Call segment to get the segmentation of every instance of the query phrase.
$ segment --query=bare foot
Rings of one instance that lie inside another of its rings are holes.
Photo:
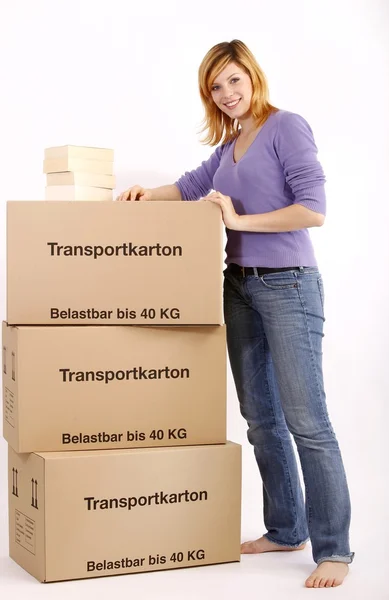
[[[263,536],[255,541],[244,542],[246,543],[241,544],[241,554],[252,554],[268,552],[281,551],[291,551],[302,550],[306,547],[306,543],[294,548],[285,546],[282,546],[272,542]]]
[[[341,585],[349,570],[348,564],[340,562],[323,561],[313,572],[310,577],[306,580],[305,585],[306,587],[311,588],[335,587]]]

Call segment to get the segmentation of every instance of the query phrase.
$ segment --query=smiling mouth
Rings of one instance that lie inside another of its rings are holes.
[[[232,103],[228,103],[224,104],[228,109],[232,109],[236,107],[239,103],[241,99],[238,100]]]

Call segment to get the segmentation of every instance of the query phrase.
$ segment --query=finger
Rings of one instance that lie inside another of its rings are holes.
[[[140,200],[138,196],[141,194],[142,190],[138,185],[130,190],[129,199],[132,201]]]

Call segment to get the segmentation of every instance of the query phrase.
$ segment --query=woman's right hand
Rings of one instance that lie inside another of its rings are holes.
[[[118,196],[117,195],[116,201],[151,201],[151,190],[141,187],[143,186],[136,185],[128,189]]]

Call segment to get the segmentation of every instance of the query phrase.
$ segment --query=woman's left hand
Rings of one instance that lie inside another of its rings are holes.
[[[219,205],[222,211],[222,215],[224,223],[227,228],[231,230],[239,230],[239,223],[240,217],[235,211],[231,198],[216,191],[203,198],[212,202]]]

